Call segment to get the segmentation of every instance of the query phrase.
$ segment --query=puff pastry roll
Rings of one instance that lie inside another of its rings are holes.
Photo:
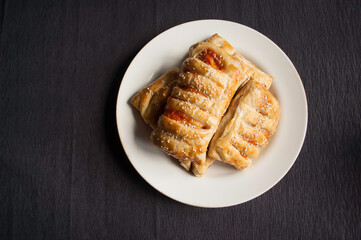
[[[229,105],[231,100],[239,86],[249,79],[249,75],[250,67],[233,56],[221,48],[209,42],[201,42],[190,47],[189,56],[182,64],[181,71],[165,107],[165,112],[160,117],[157,126],[152,133],[151,137],[151,141],[162,150],[168,154],[180,160],[189,160],[201,164],[206,161],[206,152],[210,141],[217,128],[221,118]],[[183,164],[188,167],[190,162]]]
[[[144,121],[154,129],[157,125],[158,120],[160,115],[164,113],[164,109],[167,99],[171,93],[172,90],[175,83],[178,78],[180,72],[179,68],[175,67],[166,72],[166,73],[136,94],[131,100],[131,104],[138,110],[139,110]]]
[[[250,61],[245,58],[240,54],[223,38],[217,34],[215,34],[206,41],[209,42],[223,49],[241,62],[248,65],[250,67],[250,71],[248,71],[249,77],[243,84],[246,84],[249,80],[253,80],[258,82],[262,84],[264,88],[268,89],[272,85],[273,77],[264,72],[258,68]],[[188,170],[191,168],[195,176],[202,176],[205,172],[212,164],[215,160],[211,158],[207,158],[206,162],[202,164],[199,164],[195,162],[191,162],[191,166],[184,161],[180,164]]]
[[[273,77],[264,72],[255,66],[252,62],[248,60],[240,54],[223,38],[217,34],[215,34],[210,38],[207,41],[223,49],[243,63],[248,65],[252,70],[253,71],[250,71],[251,75],[249,80],[255,80],[262,84],[268,90],[272,83],[273,79]]]
[[[239,169],[245,169],[251,164],[252,160],[258,157],[261,148],[267,145],[269,137],[273,135],[276,130],[280,114],[280,105],[277,99],[266,89],[261,84],[256,81],[249,81],[237,94],[233,100],[227,112],[224,116],[215,135],[210,144],[208,155],[211,159],[219,160],[232,165]]]

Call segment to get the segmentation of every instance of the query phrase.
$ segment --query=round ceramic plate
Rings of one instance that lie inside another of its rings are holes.
[[[246,26],[231,22],[219,20],[200,20],[179,25],[162,33],[149,42],[136,56],[128,68],[122,80],[118,95],[116,110],[117,124],[121,142],[128,157],[134,167],[143,178],[152,186],[160,192],[173,199],[186,204],[202,207],[224,207],[239,204],[252,199],[262,194],[279,182],[292,166],[300,151],[304,140],[307,124],[307,101],[301,80],[293,64],[281,49],[269,39],[260,33]],[[254,63],[258,67],[274,77],[274,81],[270,90],[279,100],[281,105],[281,116],[277,131],[270,139],[270,143],[262,150],[260,155],[248,169],[241,171],[220,162],[215,162],[200,179],[195,177],[179,166],[178,162],[162,152],[150,142],[151,128],[144,123],[139,113],[128,101],[140,90],[172,67],[180,65],[187,55],[189,47],[197,42],[205,40],[214,34],[218,33],[237,49],[239,53]]]

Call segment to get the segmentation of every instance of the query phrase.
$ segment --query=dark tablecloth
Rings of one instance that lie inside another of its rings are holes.
[[[6,0],[1,2],[0,71],[0,239],[254,239],[361,239],[361,64],[361,1],[259,1],[251,0],[213,1],[117,1],[113,0],[93,1],[38,1]],[[241,23],[259,31],[275,42],[290,58],[301,76],[308,99],[309,115],[308,129],[304,145],[296,162],[289,172],[275,187],[252,201],[229,208],[213,209],[196,208],[179,203],[164,196],[149,185],[137,174],[124,153],[117,134],[115,119],[115,105],[117,92],[124,72],[138,51],[150,40],[163,31],[178,24],[197,19],[222,19]]]

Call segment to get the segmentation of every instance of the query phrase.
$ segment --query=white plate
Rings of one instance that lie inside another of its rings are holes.
[[[219,20],[200,20],[179,25],[162,33],[149,42],[136,56],[128,68],[124,76],[119,90],[116,109],[116,113],[118,130],[123,147],[130,161],[141,176],[153,187],[170,198],[186,204],[202,207],[224,207],[243,203],[260,195],[275,185],[290,169],[297,157],[304,141],[307,124],[307,101],[301,80],[295,68],[289,59],[279,47],[262,34],[246,26],[231,22]],[[225,164],[217,162],[212,165],[202,178],[195,177],[182,169],[175,160],[169,157],[154,146],[149,140],[151,131],[141,118],[139,113],[130,105],[129,101],[133,95],[170,68],[179,65],[185,58],[191,45],[197,42],[205,40],[215,33],[218,33],[228,41],[244,56],[266,72],[274,76],[274,81],[270,90],[279,99],[281,106],[281,117],[276,134],[271,137],[269,145],[262,151],[260,157],[252,162],[252,166],[243,171],[239,171]]]

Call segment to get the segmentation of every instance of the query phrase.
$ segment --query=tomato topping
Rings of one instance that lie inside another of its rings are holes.
[[[256,140],[255,142],[254,140],[247,138],[249,137],[247,137],[243,135],[242,136],[241,135],[242,139],[246,141],[252,145],[257,146]]]
[[[186,116],[183,112],[172,109],[168,110],[166,110],[165,114],[167,117],[172,119],[178,121],[186,123],[190,123],[194,120],[190,117]]]
[[[224,65],[221,59],[221,57],[212,50],[211,49],[207,49],[202,52],[201,56],[203,56],[203,59],[201,59],[202,61],[216,69],[222,71],[224,70]]]
[[[247,156],[245,153],[241,151],[240,154],[242,156],[247,160],[248,157]]]

